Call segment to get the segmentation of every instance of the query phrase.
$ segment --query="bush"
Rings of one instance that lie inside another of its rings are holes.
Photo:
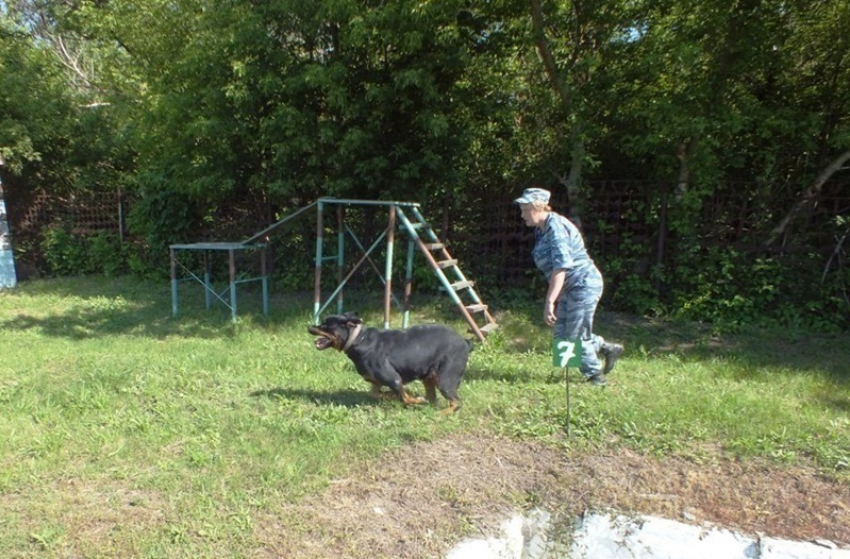
[[[129,229],[139,241],[131,265],[135,273],[142,276],[161,275],[168,273],[168,267],[162,265],[168,254],[168,245],[196,238],[202,222],[197,206],[188,197],[177,192],[160,187],[137,193],[137,199],[128,216]]]
[[[88,237],[73,235],[63,224],[55,224],[45,230],[41,243],[41,250],[47,263],[50,276],[73,276],[87,274],[101,274],[111,278],[129,271],[129,245],[123,243],[117,234],[109,232],[100,232]]]
[[[89,273],[85,243],[82,237],[72,235],[62,223],[51,226],[44,231],[41,243],[41,249],[49,269],[49,274],[57,276],[72,276]]]
[[[117,234],[109,232],[99,232],[88,239],[88,259],[89,267],[92,273],[101,273],[108,277],[115,277],[129,272],[129,261],[130,245],[122,241]]]
[[[709,321],[728,330],[747,324],[767,325],[772,324],[823,331],[847,328],[850,305],[843,293],[844,283],[837,273],[831,282],[822,282],[822,256],[815,254],[793,255],[765,255],[758,257],[729,248],[715,247],[710,249],[692,251],[677,263],[672,281],[675,286],[670,314],[693,320]]]

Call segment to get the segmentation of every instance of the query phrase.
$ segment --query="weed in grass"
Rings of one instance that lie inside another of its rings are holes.
[[[51,550],[61,542],[65,535],[65,530],[60,527],[47,525],[40,527],[35,531],[31,532],[29,536],[30,541],[42,550],[47,551]]]

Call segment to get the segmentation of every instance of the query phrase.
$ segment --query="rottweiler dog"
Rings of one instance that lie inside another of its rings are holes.
[[[415,380],[421,380],[425,387],[427,401],[436,405],[436,389],[448,400],[449,406],[445,413],[457,412],[461,405],[458,395],[458,390],[466,369],[473,342],[461,337],[457,332],[443,325],[420,325],[401,330],[381,330],[364,326],[363,320],[355,313],[328,316],[319,326],[309,326],[308,331],[317,338],[314,344],[318,350],[333,348],[346,354],[354,364],[357,371],[364,379],[372,384],[371,394],[379,398],[386,394],[397,396],[405,405],[426,403],[426,399],[409,395],[403,386]],[[381,393],[382,386],[390,387],[392,393]]]

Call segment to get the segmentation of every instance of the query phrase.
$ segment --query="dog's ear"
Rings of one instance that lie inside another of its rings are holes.
[[[363,324],[363,321],[356,312],[345,312],[342,316],[346,319],[347,323],[356,325],[357,324]]]

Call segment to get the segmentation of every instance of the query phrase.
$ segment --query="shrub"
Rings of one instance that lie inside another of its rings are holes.
[[[62,222],[51,226],[44,231],[41,243],[41,249],[49,269],[50,274],[58,276],[68,275],[73,276],[88,273],[88,264],[86,252],[85,241],[82,237],[72,235]]]
[[[86,237],[72,234],[67,227],[60,223],[45,229],[41,243],[41,249],[48,266],[48,274],[55,276],[73,276],[87,274],[101,274],[111,278],[130,271],[128,265],[130,249],[128,244],[122,242],[116,233],[102,231]]]

